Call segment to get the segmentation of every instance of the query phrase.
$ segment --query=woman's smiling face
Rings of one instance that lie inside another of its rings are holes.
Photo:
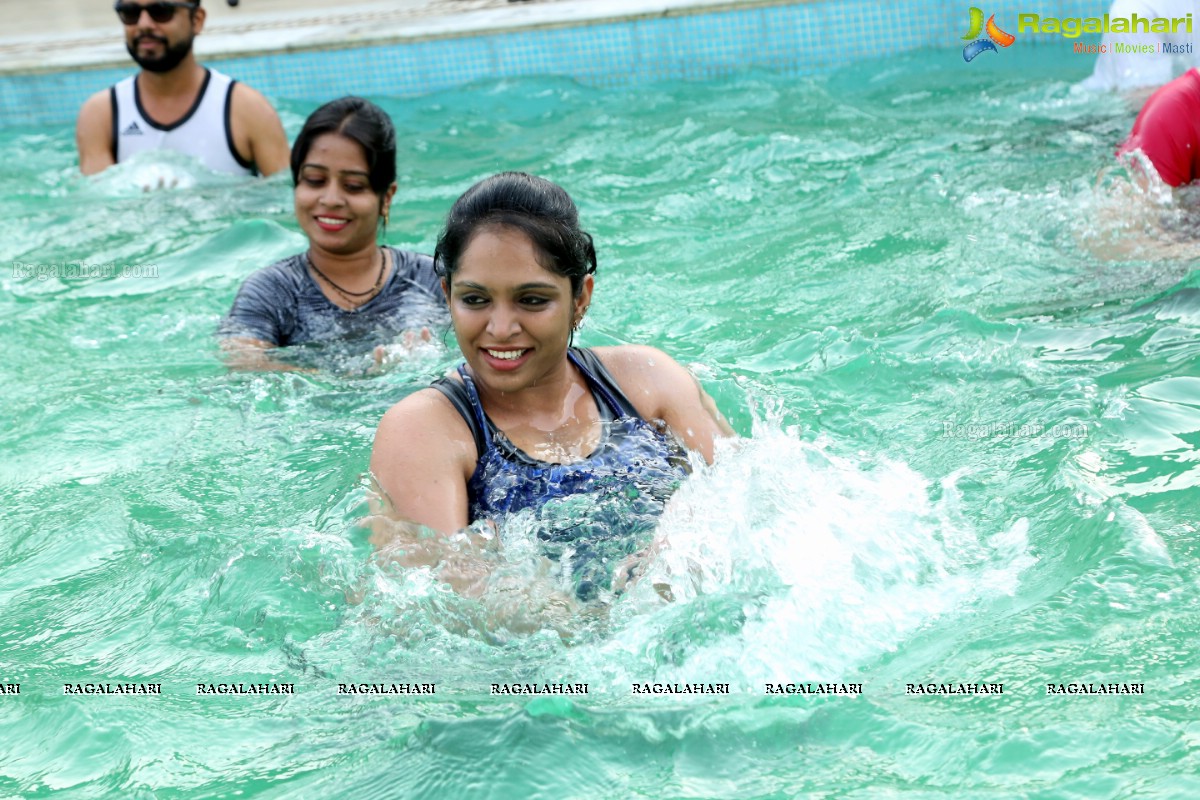
[[[328,133],[315,138],[304,159],[294,191],[294,202],[296,217],[315,251],[339,255],[351,255],[375,245],[381,209],[387,207],[395,190],[394,183],[382,198],[372,190],[369,179],[369,167],[361,147],[357,142],[336,133]]]
[[[494,391],[511,392],[538,385],[559,370],[566,369],[566,353],[573,324],[590,302],[593,280],[587,275],[579,297],[572,297],[571,280],[548,269],[539,262],[539,254],[529,236],[516,228],[493,225],[479,229],[469,242],[447,287],[452,319],[457,339],[476,380]]]

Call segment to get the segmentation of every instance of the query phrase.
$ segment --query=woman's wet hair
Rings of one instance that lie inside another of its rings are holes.
[[[458,269],[461,257],[476,234],[485,229],[499,227],[519,230],[529,238],[539,256],[539,263],[547,269],[569,279],[574,297],[580,294],[585,276],[596,271],[597,261],[592,237],[579,227],[578,210],[566,191],[548,180],[520,172],[503,172],[480,181],[465,192],[452,206],[434,252],[435,268],[448,282]]]
[[[396,179],[396,137],[394,127],[387,113],[376,105],[360,97],[346,96],[327,103],[310,114],[294,143],[291,152],[291,168],[294,186],[298,184],[300,170],[314,141],[322,135],[333,133],[343,136],[357,143],[361,148],[368,166],[368,182],[375,194],[382,196]]]

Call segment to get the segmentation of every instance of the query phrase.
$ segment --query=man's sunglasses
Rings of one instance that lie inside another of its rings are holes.
[[[113,7],[124,25],[133,25],[137,24],[143,11],[148,13],[152,21],[159,23],[165,23],[172,20],[178,8],[197,9],[200,3],[192,2],[175,2],[167,0],[156,0],[156,2],[144,5],[128,2],[116,2]]]

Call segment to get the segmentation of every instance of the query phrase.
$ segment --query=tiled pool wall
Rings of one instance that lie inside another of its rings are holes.
[[[537,75],[567,76],[587,85],[609,87],[672,79],[706,79],[749,69],[762,69],[796,76],[823,72],[858,60],[880,58],[916,48],[961,49],[972,3],[937,0],[812,0],[780,4],[759,4],[640,17],[567,26],[520,29],[382,44],[222,58],[202,57],[203,62],[246,82],[270,98],[320,102],[347,94],[398,97],[422,95],[478,80]],[[55,73],[0,76],[0,124],[5,127],[71,124],[86,97],[134,71],[130,67],[75,70]],[[1021,9],[1055,17],[1097,16],[1107,8],[1107,0],[1048,0]],[[1063,39],[1046,35],[1022,35],[1017,44],[1022,47]],[[1010,19],[1008,32],[1015,32],[1016,12],[1002,6],[984,10]]]

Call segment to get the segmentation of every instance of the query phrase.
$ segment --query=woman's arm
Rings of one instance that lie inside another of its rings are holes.
[[[627,345],[595,348],[595,352],[643,417],[649,420],[662,419],[689,450],[699,451],[710,465],[713,460],[716,439],[736,436],[733,430],[691,372],[660,350],[648,346]]]
[[[370,524],[378,558],[408,567],[429,567],[460,594],[474,596],[482,591],[492,566],[483,555],[490,543],[468,528],[467,480],[475,462],[475,442],[462,419],[440,392],[427,388],[404,399],[385,414],[377,429],[370,468],[381,497]]]
[[[285,342],[280,309],[286,305],[294,305],[294,298],[275,268],[271,267],[253,272],[239,288],[229,312],[219,323],[217,333],[223,358],[232,370],[293,370],[298,368],[271,358],[271,351]]]
[[[386,413],[377,430],[370,467],[381,494],[381,506],[369,522],[377,558],[407,567],[429,567],[438,578],[462,595],[478,599],[486,611],[489,627],[504,628],[514,632],[532,632],[548,625],[563,634],[576,606],[573,599],[556,590],[544,558],[509,565],[499,556],[500,545],[489,522],[469,526],[467,482],[477,463],[476,445],[471,432],[449,401],[437,390],[427,389],[409,396]]]
[[[384,495],[383,500],[396,518],[448,535],[468,526],[467,481],[477,459],[475,442],[467,426],[447,399],[435,389],[426,389],[413,394],[394,406],[384,415],[377,429],[370,465],[371,471]]]
[[[226,336],[220,340],[221,355],[227,367],[234,370],[249,371],[282,371],[315,372],[315,369],[303,367],[272,359],[270,353],[277,346],[272,343],[248,337]]]

